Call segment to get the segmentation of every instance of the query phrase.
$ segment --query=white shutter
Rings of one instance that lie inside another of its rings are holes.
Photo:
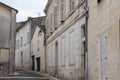
[[[74,38],[75,34],[74,36],[74,31],[70,33],[70,64],[74,64],[74,58],[75,46],[74,48],[75,44],[75,38],[74,40],[75,36]]]
[[[105,80],[106,76],[106,42],[105,33],[103,33],[103,34],[99,36],[98,41],[98,80]]]
[[[105,60],[106,56],[106,40],[104,32],[101,37],[102,37],[102,80],[105,80],[106,74],[106,58]]]
[[[61,0],[60,3],[60,16],[62,22],[64,19],[64,13],[65,7],[64,0]]]
[[[101,60],[101,56],[102,48],[101,41],[101,37],[99,37],[98,40],[98,80],[102,80],[101,77],[102,70],[101,63],[102,65]]]
[[[54,27],[57,28],[57,6],[55,6],[54,9]]]
[[[65,54],[66,56],[65,51],[65,40],[64,36],[61,40],[61,51],[62,53],[61,54],[62,58],[61,56],[62,62],[62,66],[65,65],[65,56],[66,58]]]

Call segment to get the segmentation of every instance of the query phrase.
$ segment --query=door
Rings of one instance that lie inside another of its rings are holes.
[[[58,71],[58,42],[56,42],[55,45],[55,75],[57,75]]]
[[[34,58],[35,60],[35,56],[32,56],[32,70],[35,70],[35,65],[34,67],[35,62]]]
[[[37,71],[40,71],[40,64],[41,66],[40,61],[40,57],[38,57],[37,59],[36,57],[37,65]]]
[[[21,68],[23,68],[23,52],[21,50]]]
[[[106,38],[105,33],[104,33],[100,35],[98,39],[98,72],[99,80],[106,80]]]

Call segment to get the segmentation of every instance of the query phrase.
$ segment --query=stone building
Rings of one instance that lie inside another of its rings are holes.
[[[88,29],[88,76],[89,80],[120,80],[120,0],[88,0],[89,12]]]
[[[30,45],[31,39],[31,19],[30,18],[26,21],[22,22],[18,22],[17,24],[16,39],[16,44],[15,59],[15,69],[31,69],[31,55],[30,51],[31,47]]]
[[[19,22],[17,24],[16,40],[16,46],[15,61],[15,68],[18,69],[32,69],[33,65],[32,67],[32,57],[34,54],[30,51],[34,49],[33,44],[31,47],[31,43],[36,43],[32,40],[34,37],[34,33],[39,26],[42,26],[41,29],[44,30],[44,27],[43,27],[45,23],[44,17],[39,17],[33,18],[29,17],[27,21]],[[42,40],[44,35],[45,34],[42,34]],[[37,44],[38,43],[34,44],[37,45]],[[44,49],[43,50],[44,52]],[[35,56],[36,58],[36,55]]]
[[[44,41],[45,35],[45,17],[39,17],[39,19],[38,24],[33,25],[35,26],[34,32],[33,30],[33,35],[31,39],[31,51],[32,65],[32,70],[43,72],[45,72],[45,39]]]
[[[15,47],[14,49],[15,45],[15,39],[16,23],[16,15],[18,11],[15,9],[1,2],[0,3],[0,70],[4,71],[2,72],[9,71],[13,71],[14,65],[14,61]]]
[[[84,79],[85,73],[85,35],[85,12],[84,8],[85,4],[85,0],[48,0],[48,2],[44,10],[44,11],[46,14],[46,69],[48,74],[52,76],[56,76],[58,78],[62,80],[80,80]]]

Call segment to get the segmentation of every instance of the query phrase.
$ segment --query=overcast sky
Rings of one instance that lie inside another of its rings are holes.
[[[2,2],[18,10],[19,12],[17,15],[17,22],[24,21],[28,18],[26,17],[33,17],[44,16],[44,12],[43,11],[45,6],[47,2],[47,0],[0,0],[0,2]]]

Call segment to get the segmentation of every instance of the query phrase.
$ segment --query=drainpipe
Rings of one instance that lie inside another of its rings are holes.
[[[46,39],[47,41],[46,36],[46,29],[45,27],[44,36],[44,40],[45,52],[45,73],[47,73],[47,55],[46,46],[47,46],[46,43]]]
[[[86,67],[85,72],[85,80],[88,80],[88,23],[89,13],[88,0],[85,0],[85,9],[84,7],[85,11],[85,40],[86,38],[85,47],[85,54],[86,52],[85,57],[86,60],[84,61],[86,61],[85,64],[86,62],[85,66],[86,64],[85,69]]]

